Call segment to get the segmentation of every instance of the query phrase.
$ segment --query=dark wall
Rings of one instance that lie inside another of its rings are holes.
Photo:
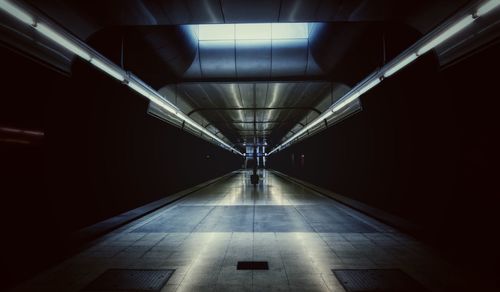
[[[227,173],[240,167],[242,158],[148,115],[146,100],[130,91],[127,87],[113,80],[80,61],[74,63],[72,76],[65,76],[8,49],[0,48],[2,69],[0,107],[0,127],[28,129],[44,132],[44,137],[35,141],[23,138],[30,144],[14,142],[0,135],[1,219],[3,232],[9,240],[2,240],[3,247],[2,262],[10,267],[8,276],[13,282],[27,275],[26,270],[33,271],[63,256],[65,248],[63,243],[68,234],[75,230]]]
[[[495,250],[495,235],[491,233],[500,218],[497,214],[499,205],[498,193],[498,136],[500,130],[498,114],[499,98],[497,70],[500,66],[500,45],[497,43],[449,67],[439,70],[434,55],[427,55],[401,72],[386,80],[377,87],[362,97],[363,111],[316,135],[269,157],[268,163],[270,167],[403,217],[424,226],[426,231],[425,237],[440,246],[461,262],[484,260],[498,254]],[[475,253],[463,252],[473,249]]]

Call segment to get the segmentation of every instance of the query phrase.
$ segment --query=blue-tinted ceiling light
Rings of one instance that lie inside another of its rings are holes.
[[[190,27],[200,41],[223,41],[246,40],[282,40],[303,39],[307,39],[309,35],[308,23],[249,23],[245,24],[214,24],[192,25]]]

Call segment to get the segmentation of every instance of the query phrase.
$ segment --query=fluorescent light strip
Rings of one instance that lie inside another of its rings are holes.
[[[175,107],[159,96],[155,94],[153,90],[146,87],[134,81],[130,81],[128,84],[129,87],[138,93],[147,98],[152,102],[171,113],[177,116],[182,120],[189,124],[198,130],[202,132],[208,136],[213,138],[224,144],[224,145],[230,149],[237,151],[225,143],[213,134],[191,119],[181,112],[176,109]]]
[[[131,80],[128,84],[129,87],[150,100],[152,102],[164,109],[175,115],[187,123],[207,136],[211,138],[220,143],[220,145],[242,156],[242,153],[237,150],[226,143],[221,139],[194,121],[189,117],[183,113],[179,111],[176,107],[165,100],[157,93],[152,89],[148,88],[143,85]]]
[[[434,48],[448,39],[472,23],[475,19],[473,15],[467,15],[455,24],[440,34],[418,50],[417,52],[409,55],[392,67],[387,70],[384,74],[384,77],[388,77],[392,75],[406,66],[423,54]],[[489,12],[500,5],[500,0],[491,0],[486,2],[486,3],[479,7],[475,15],[478,17],[483,15]]]
[[[114,78],[118,80],[123,82],[125,80],[125,76],[124,72],[121,72],[122,70],[119,71],[114,68],[111,66],[96,58],[92,58],[90,61],[91,64],[103,71]]]
[[[418,50],[417,53],[418,55],[422,55],[434,48],[448,39],[469,25],[474,21],[474,17],[471,15],[467,15],[455,24],[450,27],[441,33],[440,34]]]
[[[384,78],[385,76],[386,78],[392,75],[408,65],[409,64],[418,58],[417,54],[414,53],[409,55],[396,64],[392,67],[387,70],[384,74]]]
[[[338,101],[314,120],[308,124],[303,128],[291,137],[268,153],[269,155],[296,139],[321,122],[325,120],[333,114],[341,109],[347,105],[358,99],[358,97],[365,93],[380,83],[382,81],[378,78],[375,78],[364,85],[358,89],[352,90],[344,96]]]
[[[349,96],[349,94],[346,95],[338,101],[337,102],[337,103],[332,106],[332,112],[336,112],[343,108],[349,104],[356,100],[362,95],[380,83],[382,81],[378,78],[375,78],[361,87],[361,88],[352,93],[353,94]]]
[[[144,97],[146,97],[151,101],[167,111],[174,115],[178,115],[179,111],[175,106],[166,100],[160,95],[155,91],[151,89],[147,96]]]
[[[163,108],[169,112],[174,115],[176,115],[179,113],[179,109],[168,101],[166,100],[160,95],[155,91],[154,90],[153,95],[149,96],[150,100],[159,105]]]
[[[42,23],[36,23],[34,17],[29,14],[19,7],[9,1],[5,0],[0,0],[0,8],[17,19],[26,24],[34,26],[35,29],[45,36],[83,59],[87,61],[91,61],[91,56],[87,51],[64,36],[58,33],[52,29],[48,26]]]
[[[302,129],[303,132],[301,133],[304,133],[314,127],[318,124],[326,119],[334,113],[330,110],[328,110],[322,114],[317,120],[313,121],[307,125],[304,129]]]
[[[500,0],[491,0],[480,6],[476,13],[477,16],[479,17],[484,15],[491,11],[500,5]]]
[[[87,61],[90,61],[91,59],[90,53],[85,49],[80,46],[54,30],[48,26],[42,23],[36,23],[35,29],[45,36],[68,50],[78,56]]]
[[[325,120],[330,116],[344,107],[356,100],[362,95],[377,85],[382,81],[377,77],[367,82],[359,88],[356,88],[350,91],[314,120],[292,136],[284,142],[275,148],[267,154],[272,154],[283,146],[287,145],[290,142],[299,137],[312,128],[321,122]]]
[[[34,17],[17,6],[9,1],[5,0],[0,0],[0,9],[4,11],[25,24],[32,25],[35,23]]]
[[[442,32],[415,52],[408,55],[384,72],[383,77],[388,77],[394,74],[411,63],[423,54],[434,48],[471,24],[478,17],[482,16],[500,6],[500,0],[491,0],[486,2],[476,10],[475,15],[467,15],[453,25]],[[381,78],[375,78],[356,92],[349,92],[340,99],[336,104],[332,105],[332,109],[328,109],[327,113],[333,114],[352,102],[381,82]],[[275,152],[304,133],[306,131],[326,118],[322,114],[312,122],[284,142],[279,145],[266,155],[269,155]]]
[[[272,150],[272,151],[267,154],[271,154],[276,151],[281,147],[291,142],[295,139],[299,137],[318,124],[329,117],[329,116],[333,114],[333,112],[329,109],[323,113],[310,123],[300,130],[287,140],[277,147]]]
[[[360,97],[362,95],[376,86],[381,82],[381,79],[377,77],[369,82],[365,83],[358,91]]]
[[[129,87],[150,100],[152,102],[164,109],[168,111],[207,136],[213,139],[218,142],[222,146],[227,149],[233,151],[241,156],[243,154],[233,147],[232,147],[215,135],[183,113],[179,111],[176,107],[169,102],[162,98],[157,92],[152,89],[145,86],[135,81],[131,80],[128,84]]]
[[[239,154],[240,155],[244,155],[236,149],[230,146],[217,136],[209,131],[205,128],[180,111],[177,111],[175,115],[204,134],[208,136],[218,142],[223,146],[229,150],[231,150]]]
[[[76,55],[89,62],[96,67],[114,78],[123,82],[127,79],[124,71],[98,54],[91,56],[91,50],[87,49],[84,45],[78,43],[58,32],[46,24],[42,23],[36,23],[34,17],[19,7],[6,0],[0,0],[0,9],[6,12],[22,22],[33,26],[39,32],[51,40],[65,48]],[[165,110],[172,114],[177,116],[192,126],[211,138],[220,143],[220,145],[241,155],[243,154],[206,129],[178,110],[175,106],[165,99],[155,90],[142,83],[132,79],[126,83],[130,88]]]
[[[355,92],[350,96],[344,99],[345,98],[340,99],[335,105],[334,103],[333,110],[334,112],[338,112],[341,109],[354,101],[358,99],[358,98],[361,94],[359,92]]]
[[[131,81],[127,84],[131,89],[132,89],[138,93],[149,99],[150,99],[149,97],[150,93],[141,85],[136,83],[137,82]]]
[[[207,136],[210,137],[219,143],[222,147],[235,152],[240,155],[244,155],[236,149],[232,147],[226,143],[221,139],[194,121],[189,117],[180,111],[172,104],[168,101],[164,99],[161,95],[154,90],[134,80],[130,80],[127,85],[132,89],[148,99],[163,109],[178,117],[187,123]]]
[[[190,125],[204,134],[208,136],[218,142],[223,146],[228,149],[233,151],[239,154],[240,155],[244,155],[236,149],[232,147],[225,142],[217,136],[209,131],[205,128],[180,111],[179,110],[176,114],[176,116],[177,116]]]

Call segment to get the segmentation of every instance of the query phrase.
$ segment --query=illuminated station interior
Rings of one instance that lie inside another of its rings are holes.
[[[2,291],[468,291],[500,291],[499,263],[499,164],[500,0],[123,0],[95,1],[73,0],[0,0],[0,179],[2,238]]]

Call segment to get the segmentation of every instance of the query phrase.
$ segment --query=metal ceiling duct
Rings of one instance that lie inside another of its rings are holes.
[[[185,112],[203,125],[215,127],[231,140],[249,143],[253,140],[254,120],[257,128],[257,136],[261,139],[277,142],[303,118],[310,119],[319,115],[325,104],[329,104],[342,93],[346,92],[350,88],[344,85],[327,82],[244,82],[234,83],[230,82],[218,83],[209,82],[199,83],[188,82],[166,86],[159,92],[168,92],[169,100]]]

